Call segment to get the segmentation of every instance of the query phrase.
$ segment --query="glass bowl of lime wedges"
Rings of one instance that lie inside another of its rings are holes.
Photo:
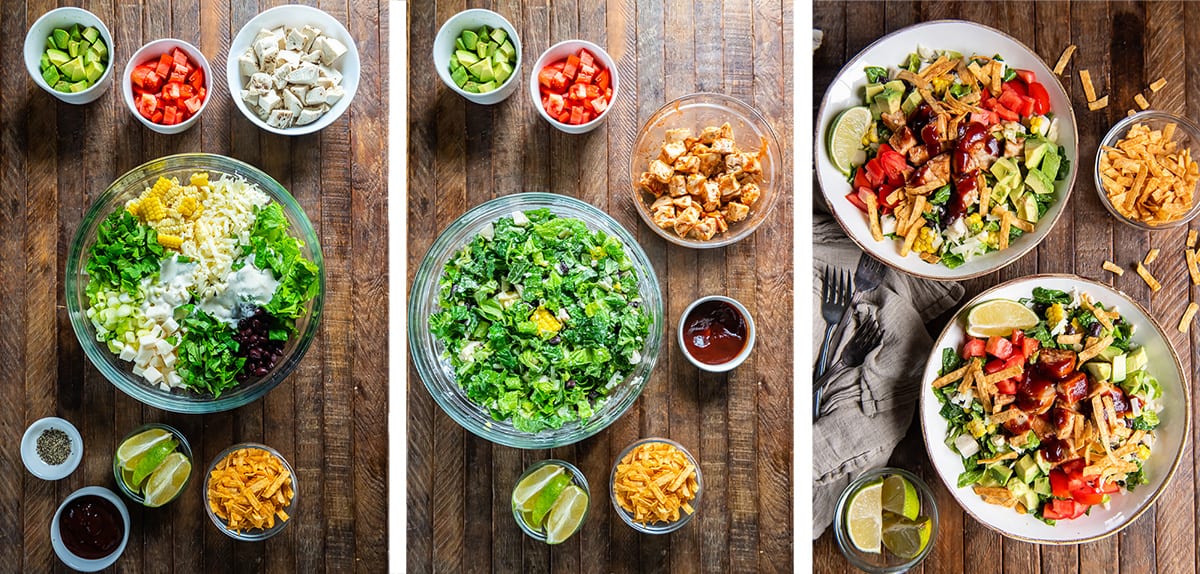
[[[850,484],[840,497],[835,512],[835,535],[840,550],[850,563],[858,569],[874,574],[895,573],[907,571],[923,561],[929,553],[938,531],[938,512],[932,492],[920,478],[908,471],[896,468],[882,468],[865,473]]]
[[[186,437],[178,430],[165,424],[153,423],[138,428],[124,438],[119,445],[113,459],[113,472],[119,489],[132,500],[147,507],[160,507],[177,499],[189,483],[192,472],[192,452]]]
[[[549,459],[532,464],[521,476],[512,492],[512,505],[514,518],[523,532],[532,538],[553,545],[563,542],[579,530],[587,516],[590,502],[590,489],[585,476],[577,467],[565,461],[554,459]]]

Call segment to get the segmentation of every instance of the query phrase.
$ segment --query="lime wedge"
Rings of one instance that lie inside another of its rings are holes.
[[[886,513],[883,518],[883,524],[881,537],[883,545],[895,555],[904,559],[912,559],[919,555],[929,543],[932,526],[931,520],[927,517],[922,517],[912,520],[890,513]]]
[[[531,502],[529,526],[536,530],[542,528],[543,521],[564,489],[571,484],[571,477],[564,474],[552,478],[543,489],[541,489]]]
[[[140,484],[164,462],[168,455],[174,451],[178,445],[178,441],[172,439],[167,441],[157,443],[148,451],[140,456],[132,462],[134,466],[132,479],[134,484]]]
[[[140,492],[142,485],[139,483],[135,483],[133,479],[133,470],[122,467],[120,471],[123,483],[133,492]]]
[[[588,496],[579,486],[572,484],[562,491],[546,518],[546,544],[557,544],[563,542],[577,531],[585,516],[588,506]]]
[[[859,106],[848,109],[842,112],[836,117],[831,125],[827,141],[830,158],[838,169],[845,174],[849,174],[851,170],[854,156],[863,148],[862,140],[872,125],[873,117],[868,107]]]
[[[882,509],[911,520],[916,519],[920,512],[920,502],[914,485],[901,476],[897,475],[890,475],[884,480],[882,494]]]
[[[123,467],[130,470],[134,468],[133,461],[141,455],[147,452],[157,444],[171,437],[171,432],[158,428],[153,428],[133,436],[123,442],[116,451],[116,457],[119,464]]]
[[[541,491],[551,480],[565,472],[564,468],[555,464],[549,464],[538,469],[521,480],[513,490],[512,501],[514,507],[521,511],[532,511],[532,501],[537,493]]]
[[[1039,321],[1037,315],[1031,310],[1018,302],[1005,299],[996,299],[979,304],[969,310],[967,317],[967,334],[976,337],[990,337],[994,336],[1005,337],[1011,335],[1014,329],[1026,330],[1035,327]]]
[[[184,486],[191,472],[191,463],[181,452],[171,452],[148,478],[145,488],[145,499],[143,504],[148,507],[158,507],[172,500]]]
[[[852,494],[849,500],[846,512],[847,531],[851,542],[858,550],[871,553],[879,553],[881,549],[882,509],[882,491],[883,479],[877,479],[869,482]]]

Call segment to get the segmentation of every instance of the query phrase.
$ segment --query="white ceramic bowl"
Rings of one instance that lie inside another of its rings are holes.
[[[938,338],[925,369],[920,397],[920,415],[927,452],[941,480],[965,511],[984,525],[1010,538],[1041,544],[1072,544],[1089,542],[1115,534],[1145,512],[1163,492],[1176,471],[1190,432],[1191,404],[1187,380],[1178,357],[1162,329],[1139,304],[1112,287],[1071,275],[1037,275],[1013,280],[987,290],[964,305]],[[1152,453],[1143,466],[1149,483],[1134,490],[1113,495],[1110,507],[1094,506],[1088,514],[1073,520],[1059,520],[1056,526],[1048,525],[1030,515],[1021,515],[1010,509],[986,503],[969,487],[957,488],[957,478],[963,471],[962,459],[944,443],[949,426],[939,412],[940,406],[930,383],[938,376],[943,348],[960,349],[966,337],[965,326],[967,311],[977,303],[1000,298],[1015,300],[1031,297],[1033,287],[1085,292],[1098,302],[1117,307],[1123,320],[1134,326],[1133,340],[1146,348],[1151,374],[1158,379],[1162,389],[1160,420]]]
[[[96,15],[84,9],[73,7],[62,7],[48,12],[39,18],[28,31],[24,43],[24,59],[26,68],[33,80],[40,88],[66,103],[75,104],[87,104],[103,96],[112,82],[115,59],[115,49],[110,31]],[[97,28],[108,49],[108,63],[104,73],[95,84],[82,92],[70,93],[58,92],[46,83],[40,72],[40,59],[46,48],[46,40],[54,29],[69,27],[78,24],[85,27],[90,26]]]
[[[70,494],[60,505],[54,514],[50,528],[50,534],[52,546],[56,554],[63,563],[72,569],[83,572],[96,572],[109,567],[119,559],[126,547],[129,538],[130,518],[127,507],[121,499],[110,490],[97,486],[89,486],[77,490]],[[75,499],[87,495],[96,495],[109,501],[116,507],[123,521],[124,534],[121,542],[117,549],[109,556],[99,559],[86,559],[76,556],[67,549],[60,534],[60,517],[67,504]]]
[[[56,417],[48,417],[37,420],[29,426],[23,436],[20,447],[22,460],[27,470],[32,474],[40,479],[53,481],[62,479],[70,475],[78,466],[82,458],[84,445],[80,434],[76,427],[66,420]],[[57,429],[63,431],[71,441],[71,450],[66,460],[61,464],[52,466],[42,461],[37,453],[37,441],[42,432],[49,429]]]
[[[262,12],[246,23],[234,38],[230,46],[226,66],[226,78],[232,101],[247,119],[262,129],[277,134],[291,136],[303,135],[321,130],[333,123],[348,109],[356,93],[360,80],[360,55],[354,40],[344,25],[330,14],[316,8],[302,5],[283,5]],[[340,41],[349,49],[333,67],[343,74],[341,86],[346,94],[322,116],[310,124],[283,129],[270,126],[247,107],[240,95],[246,80],[241,78],[237,60],[252,44],[257,33],[264,28],[271,29],[281,26],[300,26],[308,24],[321,29],[324,34]]]
[[[683,355],[696,367],[707,372],[721,373],[730,371],[741,365],[752,352],[756,339],[756,329],[754,321],[747,308],[737,300],[724,296],[713,295],[700,298],[690,304],[681,315],[677,328],[677,343]],[[725,363],[717,364],[709,364],[698,360],[689,352],[684,340],[685,325],[689,316],[694,309],[701,304],[710,301],[720,301],[732,305],[742,317],[746,323],[747,337],[742,350],[731,360]]]
[[[515,27],[506,19],[498,13],[485,9],[470,9],[458,13],[446,21],[440,28],[434,39],[432,52],[433,64],[440,78],[448,88],[473,103],[484,105],[493,105],[505,100],[516,90],[523,59],[521,41]],[[484,25],[506,30],[513,44],[517,55],[513,73],[501,86],[490,92],[479,94],[465,91],[457,86],[450,75],[450,57],[455,49],[454,42],[464,30],[474,30]]]
[[[966,21],[945,20],[922,23],[899,30],[876,41],[848,62],[838,74],[824,96],[817,119],[814,162],[820,186],[831,211],[849,237],[864,250],[892,268],[917,276],[937,280],[960,280],[980,276],[1000,269],[1017,260],[1038,245],[1050,231],[1065,209],[1079,168],[1076,123],[1071,101],[1058,78],[1035,53],[1017,40],[993,28]],[[1057,200],[1037,224],[1034,232],[1017,238],[1009,248],[979,256],[954,269],[923,261],[913,252],[907,257],[899,256],[900,242],[887,239],[877,243],[871,236],[867,217],[844,198],[852,186],[829,158],[826,134],[837,115],[848,108],[862,105],[862,95],[866,80],[863,68],[869,65],[893,67],[920,45],[930,49],[956,50],[965,55],[1001,55],[1008,65],[1033,71],[1050,95],[1051,111],[1059,121],[1058,144],[1064,147],[1071,171],[1066,179],[1056,183]]]
[[[615,62],[606,50],[595,44],[584,40],[567,40],[552,46],[541,55],[534,65],[529,78],[529,91],[533,104],[540,116],[556,128],[568,134],[580,134],[590,132],[599,126],[607,116],[619,96],[619,74]],[[545,66],[566,58],[572,54],[578,54],[581,49],[585,49],[595,57],[610,73],[613,93],[608,106],[601,114],[585,124],[575,125],[563,123],[552,117],[546,112],[541,103],[541,90],[537,75]]]
[[[172,38],[166,38],[153,41],[140,48],[127,63],[121,81],[122,94],[127,108],[145,126],[155,132],[165,134],[176,134],[184,132],[196,123],[202,114],[211,98],[213,79],[211,66],[201,51],[195,46],[185,41]],[[183,51],[191,62],[197,64],[204,71],[206,96],[202,102],[200,110],[183,122],[171,125],[156,124],[138,112],[132,85],[132,72],[136,67],[157,59],[163,54],[171,53],[176,49]]]

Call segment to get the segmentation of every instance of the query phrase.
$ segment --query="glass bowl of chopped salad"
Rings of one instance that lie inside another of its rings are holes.
[[[1010,281],[982,293],[962,308],[938,339],[925,369],[920,412],[926,447],[938,475],[962,507],[978,521],[1008,537],[1035,543],[1073,544],[1093,541],[1116,533],[1148,510],[1166,489],[1177,468],[1190,433],[1192,403],[1182,365],[1163,329],[1137,302],[1107,285],[1068,275],[1038,275]]]
[[[316,335],[324,293],[324,266],[317,236],[303,210],[289,192],[267,174],[243,162],[214,154],[180,154],[153,160],[122,175],[105,190],[86,213],[70,247],[66,270],[66,300],[71,323],[88,360],[117,388],[149,406],[180,413],[220,412],[245,405],[267,394],[296,368]]]
[[[578,199],[550,193],[521,193],[492,200],[467,211],[439,235],[423,259],[415,275],[409,302],[409,339],[416,370],[437,403],[456,423],[487,440],[518,448],[550,448],[574,443],[597,433],[624,414],[642,392],[658,356],[664,329],[661,291],[653,266],[632,235],[604,212]]]

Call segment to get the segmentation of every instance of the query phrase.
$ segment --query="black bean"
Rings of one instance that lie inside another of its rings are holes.
[[[1102,325],[1098,322],[1096,322],[1091,324],[1089,328],[1089,335],[1093,337],[1099,337],[1102,330]]]

